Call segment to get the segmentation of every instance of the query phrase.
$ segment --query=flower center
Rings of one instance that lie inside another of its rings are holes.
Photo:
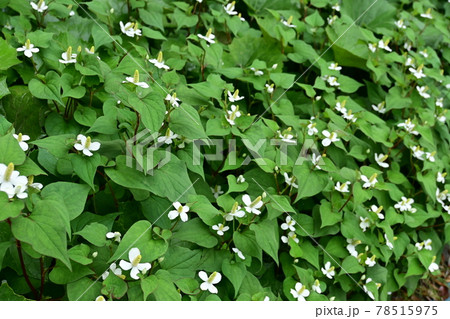
[[[238,89],[234,92],[233,97],[235,99],[237,99],[238,98],[239,90]]]
[[[72,56],[72,48],[73,47],[69,46],[66,52],[66,60],[70,60]]]
[[[212,283],[214,280],[217,274],[217,272],[213,272],[209,277],[208,279],[208,283]]]
[[[138,83],[139,81],[139,71],[136,69],[134,73],[133,80],[134,83]]]
[[[40,9],[44,4],[44,0],[40,0],[38,3],[38,8]]]
[[[162,51],[159,51],[157,59],[158,62],[161,63],[163,62],[163,55]]]
[[[388,155],[384,155],[381,159],[379,159],[380,162],[384,162],[388,157]]]
[[[333,131],[330,136],[330,140],[334,140],[336,137],[336,135]]]
[[[135,23],[131,23],[126,27],[125,28],[126,31],[132,28],[133,28],[134,24]]]
[[[291,25],[291,24],[293,20],[293,16],[290,16],[287,21],[287,24],[290,25]]]
[[[11,174],[13,173],[14,169],[14,165],[13,163],[9,163],[9,165],[8,165],[4,175],[4,181],[6,181],[6,182],[10,180]]]
[[[369,181],[371,183],[375,183],[377,175],[375,172],[370,178]]]
[[[31,45],[31,43],[29,39],[27,39],[25,45],[26,49],[29,50]]]
[[[212,34],[212,29],[210,28],[207,33],[206,36],[206,38],[210,38]]]
[[[89,149],[88,148],[90,147],[91,143],[91,139],[88,135],[87,139],[86,137],[85,148]]]
[[[261,200],[261,196],[259,196],[250,204],[250,208],[251,206],[252,208],[256,206]]]
[[[139,254],[138,257],[137,255],[131,263],[133,267],[137,267],[137,266],[140,262],[142,258],[141,254],[140,256]]]
[[[306,288],[307,287],[303,286],[298,290],[298,294],[301,295],[302,295],[302,294]]]

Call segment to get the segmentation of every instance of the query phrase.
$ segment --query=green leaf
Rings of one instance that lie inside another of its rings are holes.
[[[10,201],[6,193],[4,192],[0,192],[0,222],[9,218],[13,218],[19,216],[21,212],[24,207],[24,202],[20,200],[16,200]]]
[[[236,262],[228,259],[225,259],[222,264],[222,270],[224,275],[230,280],[233,285],[235,293],[234,296],[236,297],[238,293],[243,280],[245,277],[247,272],[246,268],[244,264],[240,262]]]
[[[250,225],[250,229],[254,231],[256,240],[259,246],[268,254],[274,259],[277,264],[279,263],[278,259],[279,239],[279,235],[278,231],[279,227],[276,219],[268,220],[267,218],[266,220]]]
[[[6,80],[6,76],[0,78],[0,99],[9,94],[10,94],[10,92],[7,85]]]
[[[218,241],[216,237],[212,235],[211,230],[202,223],[201,219],[195,218],[183,223],[181,223],[180,227],[174,231],[173,240],[188,241],[196,244],[203,247],[211,248],[217,245]]]
[[[56,183],[48,184],[42,191],[42,196],[45,198],[51,198],[54,196],[61,198],[65,205],[71,221],[77,217],[83,212],[87,197],[89,192],[89,188],[85,185],[78,184],[65,182],[54,182]]]
[[[67,296],[70,301],[94,301],[100,294],[102,286],[101,282],[92,280],[86,277],[84,277],[77,281],[67,284]]]
[[[144,300],[146,300],[148,296],[156,290],[158,286],[158,279],[155,275],[151,275],[150,277],[144,278],[140,280],[141,290],[142,288]]]
[[[105,225],[97,223],[94,222],[84,227],[81,231],[74,233],[75,235],[79,235],[91,243],[96,246],[101,247],[107,244],[106,234],[108,231],[108,229]]]
[[[17,53],[16,49],[15,49],[9,45],[7,41],[2,38],[0,38],[0,61],[2,62],[0,65],[0,69],[1,71],[6,70],[15,65],[21,63],[21,61],[17,59]]]
[[[23,164],[26,158],[25,154],[20,147],[18,141],[11,135],[13,134],[9,134],[4,136],[0,137],[0,163],[5,163],[3,164],[7,165],[12,162],[15,165],[19,165]]]
[[[296,178],[298,182],[298,194],[295,200],[296,201],[306,197],[311,197],[319,193],[325,188],[329,181],[326,173],[319,171],[311,171],[307,165],[295,165],[294,168],[293,173]]]
[[[365,270],[365,268],[364,267],[360,265],[356,257],[352,256],[347,256],[343,261],[341,267],[341,271],[339,275],[344,275],[345,277],[346,273],[347,273],[351,274],[361,272],[362,274]]]
[[[128,289],[127,283],[122,279],[114,274],[110,273],[110,274],[103,282],[103,287],[101,290],[102,295],[112,296],[116,299],[119,299],[123,297],[126,293]]]
[[[6,283],[2,283],[0,287],[0,300],[5,301],[3,302],[10,301],[24,301],[28,300],[28,299],[20,295],[17,295],[7,283],[5,282]]]
[[[205,196],[201,195],[194,195],[189,197],[189,202],[194,203],[190,207],[190,211],[196,213],[206,225],[211,226],[215,225],[223,219],[219,210],[214,207]]]
[[[206,139],[208,138],[201,123],[200,118],[196,109],[189,105],[183,103],[177,108],[173,110],[170,116],[170,121],[169,126],[172,131],[178,134],[186,137],[190,139]]]
[[[94,153],[93,156],[85,156],[81,154],[70,154],[70,158],[74,172],[85,182],[93,189],[95,189],[94,182],[94,178],[98,167],[101,163],[101,157],[98,153]]]

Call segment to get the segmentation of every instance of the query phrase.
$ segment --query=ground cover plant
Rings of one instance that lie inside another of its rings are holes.
[[[134,0],[52,1],[0,0],[0,293],[0,300],[383,300],[411,298],[422,281],[430,288],[423,298],[438,299],[445,295],[448,266],[443,254],[450,239],[449,126],[448,105],[450,42],[449,22],[450,2],[441,0],[276,0],[204,1]]]

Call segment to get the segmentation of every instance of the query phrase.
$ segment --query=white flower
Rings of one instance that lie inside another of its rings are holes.
[[[433,256],[432,261],[432,262],[428,268],[429,271],[431,272],[438,271],[439,269],[439,268],[438,264],[435,263],[436,257],[437,256]]]
[[[157,59],[149,59],[149,63],[150,62],[156,66],[157,68],[162,69],[168,70],[171,68],[165,64],[163,58],[163,54],[161,50],[158,54]]]
[[[414,130],[415,126],[409,118],[403,123],[400,123],[396,126],[401,127],[403,127],[407,132],[411,134],[418,135],[419,133],[418,131]]]
[[[239,175],[236,180],[236,181],[238,184],[240,183],[244,183],[245,181],[245,177],[244,179],[243,175]]]
[[[365,232],[368,227],[370,227],[370,219],[367,217],[360,217],[360,221],[361,221],[359,225],[363,232]]]
[[[74,16],[75,15],[75,11],[71,10],[69,13],[69,16]]]
[[[377,182],[378,182],[376,176],[377,178],[377,174],[375,172],[369,179],[366,175],[361,175],[361,180],[364,182],[363,187],[363,188],[367,188],[374,187]]]
[[[317,124],[312,121],[309,121],[309,123],[307,127],[308,131],[309,132],[307,132],[309,136],[312,136],[318,133],[318,129],[315,127],[316,125]]]
[[[224,7],[225,10],[227,14],[232,15],[236,15],[237,13],[237,11],[235,11],[235,1],[234,1],[230,3],[229,3],[225,6]]]
[[[129,37],[134,37],[135,35],[140,36],[142,35],[142,33],[140,29],[138,29],[138,23],[136,22],[128,22],[124,25],[122,21],[119,22],[119,23],[122,34],[123,33]]]
[[[387,160],[388,156],[381,153],[379,154],[375,153],[375,160],[379,166],[386,168],[389,167],[389,164],[385,162]]]
[[[434,152],[426,152],[425,155],[426,153],[426,158],[431,162],[435,162],[435,157],[434,157],[436,153],[436,151],[432,151]]]
[[[326,147],[330,145],[333,141],[333,143],[341,140],[338,137],[337,133],[334,132],[330,133],[329,131],[325,130],[323,130],[322,133],[326,138],[322,140],[322,145]]]
[[[299,239],[298,239],[296,234],[294,233],[296,232],[291,231],[286,235],[288,236],[281,236],[281,241],[284,243],[288,243],[290,237],[295,243],[299,243]]]
[[[289,176],[286,172],[283,174],[285,179],[285,183],[295,188],[298,188],[298,186],[295,182],[295,176],[289,177]]]
[[[357,118],[356,118],[353,113],[352,115],[352,110],[348,110],[346,113],[342,114],[342,117],[347,120],[352,122],[356,122]]]
[[[77,137],[77,141],[74,145],[74,148],[79,151],[82,151],[84,155],[89,156],[93,156],[93,151],[96,151],[100,149],[101,144],[98,142],[92,142],[90,137],[89,136],[87,137],[81,134],[80,133]]]
[[[404,44],[404,48],[408,51],[410,51],[412,47],[412,44],[408,42],[405,42]]]
[[[422,51],[419,51],[419,55],[420,54],[426,58],[428,58],[428,54],[426,49]]]
[[[447,190],[444,190],[441,192],[438,187],[436,190],[436,199],[441,205],[445,205],[444,201],[448,198],[446,197],[448,197],[450,201],[450,195]]]
[[[151,269],[151,264],[149,263],[140,263],[142,257],[138,248],[131,248],[128,255],[130,263],[124,260],[121,260],[119,264],[122,269],[126,271],[131,269],[130,274],[131,278],[138,280],[139,278],[137,275],[141,272],[144,274],[149,270]]]
[[[332,6],[332,9],[339,12],[340,11],[340,7],[339,3],[336,3],[336,4]]]
[[[112,272],[114,275],[118,276],[122,276],[122,269],[117,267],[116,263],[112,263],[109,268]],[[105,280],[109,275],[110,274],[108,270],[102,274],[102,280]]]
[[[340,66],[338,66],[338,63],[331,63],[331,64],[328,68],[328,69],[338,71],[339,71],[343,68]]]
[[[346,247],[348,251],[352,256],[357,257],[358,253],[357,254],[356,247],[357,245],[361,244],[361,242],[360,240],[352,239],[347,239],[347,241],[348,245]]]
[[[229,227],[222,224],[222,223],[218,223],[220,224],[214,225],[213,224],[212,229],[216,231],[219,236],[223,236],[225,231],[229,230]]]
[[[387,247],[391,250],[394,248],[393,245],[388,239],[386,234],[384,234],[384,239],[385,237]]]
[[[409,57],[408,57],[405,63],[405,66],[410,66],[415,67],[414,60],[413,58]]]
[[[384,219],[384,215],[380,212],[383,210],[383,206],[377,207],[379,206],[374,205],[373,204],[370,208],[369,212],[375,213],[379,219]]]
[[[173,206],[175,209],[176,210],[172,210],[168,213],[168,217],[171,221],[179,216],[182,221],[182,222],[186,222],[188,219],[187,211],[188,212],[189,212],[189,208],[186,204],[186,206],[181,205],[181,203],[179,202],[175,202],[174,201]]]
[[[133,77],[126,77],[126,80],[121,82],[124,83],[131,83],[137,86],[144,88],[149,88],[149,85],[145,82],[141,82],[139,81],[140,77],[138,69],[137,71],[136,69]]]
[[[375,52],[377,48],[377,44],[375,43],[370,43],[369,42],[368,47],[371,52]]]
[[[327,278],[332,279],[334,275],[335,277],[335,267],[330,265],[332,264],[328,261],[325,265],[324,268],[321,268],[322,273],[323,273]]]
[[[239,206],[237,202],[235,202],[231,210],[231,212],[225,215],[225,220],[227,221],[231,221],[235,218],[241,218],[245,216],[245,211],[241,210],[241,206]]]
[[[406,29],[406,25],[405,27],[403,19],[401,19],[397,21],[396,20],[395,25],[400,29]]]
[[[256,69],[253,67],[251,67],[250,70],[253,71],[255,76],[261,76],[265,73],[263,71]]]
[[[34,10],[35,10],[42,13],[43,12],[48,9],[48,7],[45,3],[45,1],[41,0],[37,3],[37,4],[33,2],[30,2],[30,4]]]
[[[337,82],[337,78],[333,76],[328,76],[326,80],[327,80],[328,84],[332,86],[336,86],[339,87],[340,85],[341,84]]]
[[[165,100],[170,102],[169,103],[174,107],[178,107],[179,106],[180,98],[179,100],[176,96],[176,93],[172,94],[174,95],[167,94]]]
[[[415,201],[411,198],[407,198],[403,196],[401,198],[402,200],[394,205],[394,208],[398,209],[403,212],[404,211],[412,211],[412,205],[414,202]]]
[[[385,107],[385,103],[384,101],[376,105],[372,104],[372,108],[376,111],[382,114],[384,114],[386,111]]]
[[[173,133],[169,128],[166,130],[166,134],[163,136],[158,137],[157,140],[158,143],[172,144],[173,140],[177,138],[178,136],[178,134]]]
[[[375,298],[372,292],[368,290],[366,285],[363,285],[363,288],[366,294],[373,300],[375,299]],[[372,281],[371,277],[366,280],[366,284]],[[363,275],[362,280],[365,278],[365,275]],[[378,288],[379,288],[378,284],[377,287]]]
[[[200,38],[203,39],[208,42],[208,43],[213,44],[215,43],[214,38],[215,40],[215,36],[216,35],[212,34],[212,29],[210,28],[205,36],[204,36],[200,34],[196,35]]]
[[[262,211],[258,210],[263,206],[263,201],[261,200],[261,196],[258,196],[253,202],[251,199],[249,195],[248,194],[244,194],[246,195],[243,195],[242,200],[244,202],[245,206],[244,205],[245,210],[249,213],[252,213],[256,215],[260,215]]]
[[[237,248],[232,248],[232,251],[237,254],[240,259],[244,260],[246,259],[242,252]]]
[[[220,185],[216,185],[214,188],[210,187],[211,190],[213,194],[216,199],[221,195],[224,193],[221,189],[221,186]]]
[[[426,250],[427,250],[431,251],[432,249],[432,240],[430,239],[426,239],[423,243],[424,246],[422,247]]]
[[[99,296],[94,300],[97,301],[106,301],[105,297],[101,295]]]
[[[241,21],[244,22],[246,21],[245,18],[242,17],[241,13],[239,13],[238,16]]]
[[[274,84],[268,85],[270,84],[265,84],[266,89],[269,94],[272,94],[274,91]]]
[[[239,101],[245,98],[246,97],[240,96],[239,95],[239,90],[235,90],[235,91],[232,95],[230,91],[228,91],[228,98],[230,102],[234,102]]]
[[[227,113],[226,119],[229,124],[233,126],[234,124],[235,126],[235,119],[240,117],[241,116],[241,112],[239,111],[239,107],[235,105],[231,105],[231,110],[228,110]]]
[[[289,216],[287,216],[286,219],[285,223],[281,224],[281,228],[282,230],[286,230],[288,229],[292,231],[295,231],[295,227],[296,221]]]
[[[392,52],[392,50],[388,45],[390,41],[389,40],[383,41],[384,40],[379,40],[378,45],[378,47],[385,50],[389,52]]]
[[[423,73],[423,66],[419,66],[417,69],[417,71],[415,68],[411,67],[408,69],[417,79],[424,78],[427,76]]]
[[[435,105],[438,107],[443,108],[443,97],[439,97],[441,98],[436,99]]]
[[[21,47],[16,49],[18,52],[22,52],[23,51],[25,56],[29,58],[30,58],[34,55],[32,54],[35,53],[39,52],[39,48],[33,46],[28,38],[24,46]]]
[[[337,15],[334,15],[327,17],[327,22],[330,26],[331,25],[337,20],[338,16]]]
[[[28,197],[26,191],[28,187],[28,180],[26,176],[21,176],[19,172],[14,170],[14,165],[15,164],[11,163],[7,166],[3,164],[0,164],[0,191],[5,192],[10,199],[15,196],[20,199],[24,199]]]
[[[352,182],[348,181],[342,184],[339,182],[337,182],[335,186],[335,190],[336,190],[340,192],[345,193],[349,192],[349,188],[348,187],[351,183]]]
[[[366,265],[368,265],[368,267],[372,267],[375,266],[376,262],[375,260],[376,256],[374,254],[371,258],[367,258],[365,262]]]
[[[293,18],[293,16],[291,16],[287,19],[289,20],[286,20],[282,19],[281,21],[283,24],[284,25],[291,28],[297,28],[295,27],[297,26],[292,24]]]
[[[343,114],[346,113],[347,113],[347,109],[345,107],[346,101],[342,101],[344,102],[337,102],[335,108],[338,111]]]
[[[295,286],[295,289],[291,289],[290,292],[294,298],[295,298],[299,301],[305,301],[305,297],[308,297],[310,294],[309,290],[302,284],[299,282],[297,282]]]
[[[198,274],[200,278],[200,279],[204,281],[200,286],[200,289],[204,291],[208,289],[210,293],[217,294],[218,292],[217,288],[214,285],[220,282],[222,277],[220,273],[218,272],[214,272],[208,277],[207,273],[201,270]]]
[[[447,174],[448,173],[443,173],[439,172],[437,173],[437,177],[436,181],[441,183],[445,183],[445,178]]]
[[[293,128],[289,127],[281,133],[282,132],[278,131],[277,130],[278,136],[283,142],[291,144],[295,144],[298,142],[294,139],[294,135],[291,134],[292,129]]]
[[[86,46],[85,51],[86,53],[92,55],[95,53],[95,48],[96,47],[92,46],[91,47],[89,50]]]
[[[107,238],[110,239],[114,239],[114,241],[119,242],[121,241],[121,233],[119,232],[108,232],[106,235]]]
[[[419,93],[422,97],[426,99],[430,98],[430,94],[429,94],[425,92],[429,89],[428,88],[427,86],[417,86],[416,88]]]
[[[69,46],[66,52],[62,53],[62,59],[59,59],[59,62],[64,64],[75,63],[76,63],[77,54],[72,53],[72,48],[73,47]]]
[[[312,290],[319,294],[321,294],[322,291],[320,287],[320,283],[318,279],[317,278],[312,286]]]
[[[19,143],[19,145],[23,151],[27,151],[29,147],[28,148],[28,144],[24,141],[27,141],[31,138],[27,135],[22,135],[22,133],[18,133],[20,134],[13,134],[13,136]]]
[[[424,13],[420,14],[421,17],[429,19],[433,19],[432,15],[431,14],[431,8],[430,8]]]

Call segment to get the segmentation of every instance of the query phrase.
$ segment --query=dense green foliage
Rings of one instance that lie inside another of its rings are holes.
[[[449,20],[450,2],[441,0],[240,0],[235,4],[217,0],[132,0],[54,1],[0,0],[0,259],[0,300],[268,300],[388,300],[400,290],[413,294],[421,278],[438,275],[444,245],[450,241],[449,126],[448,105],[450,42]]]

